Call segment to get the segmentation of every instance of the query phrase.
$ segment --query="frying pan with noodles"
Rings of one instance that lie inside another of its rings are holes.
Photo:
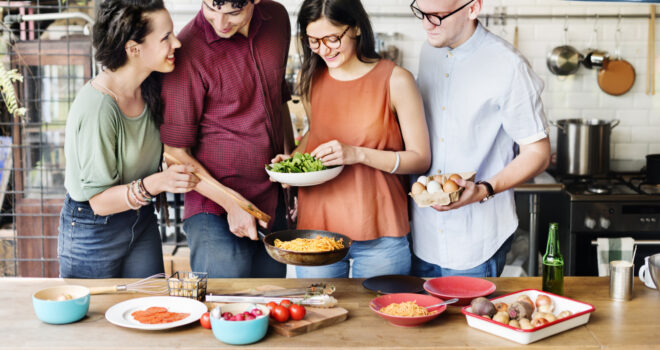
[[[305,266],[318,266],[331,264],[339,261],[344,258],[353,242],[350,238],[342,234],[319,230],[284,230],[271,233],[267,233],[264,229],[257,225],[258,233],[263,242],[268,253],[274,260],[286,264]],[[275,247],[274,243],[276,239],[283,241],[289,241],[298,238],[314,238],[317,236],[333,238],[334,240],[343,239],[344,248],[325,252],[298,252]]]

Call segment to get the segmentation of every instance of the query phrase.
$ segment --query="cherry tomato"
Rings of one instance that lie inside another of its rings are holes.
[[[266,306],[272,311],[274,307],[278,305],[278,304],[272,301],[266,304]]]
[[[301,305],[297,304],[292,304],[289,308],[291,319],[296,320],[301,320],[305,317],[306,311],[305,307]]]
[[[200,322],[201,326],[207,329],[211,329],[210,314],[209,312],[205,312],[207,313],[203,313],[200,319]]]
[[[286,299],[285,299],[281,301],[279,305],[283,306],[287,308],[289,308],[291,306],[292,302],[290,300]]]
[[[289,309],[281,305],[278,305],[272,309],[271,315],[276,321],[281,323],[286,322],[289,318],[290,316]]]

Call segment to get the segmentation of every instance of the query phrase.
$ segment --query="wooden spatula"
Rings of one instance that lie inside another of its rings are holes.
[[[270,221],[271,217],[267,214],[259,209],[253,204],[246,200],[237,196],[234,192],[211,177],[198,172],[193,172],[193,174],[200,178],[203,181],[216,189],[221,191],[230,197],[244,210],[256,218],[267,223]],[[176,157],[166,152],[164,154],[164,158],[168,161],[175,164],[183,164]]]

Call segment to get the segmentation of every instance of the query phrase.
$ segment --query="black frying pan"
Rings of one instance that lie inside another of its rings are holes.
[[[286,264],[306,266],[318,266],[331,264],[339,261],[344,258],[353,242],[350,238],[342,234],[319,230],[286,230],[268,233],[257,224],[258,233],[263,242],[268,253],[274,260]],[[326,252],[299,252],[287,250],[275,247],[274,242],[276,238],[282,241],[287,241],[299,238],[313,238],[317,236],[328,237],[338,240],[343,239],[344,248]]]

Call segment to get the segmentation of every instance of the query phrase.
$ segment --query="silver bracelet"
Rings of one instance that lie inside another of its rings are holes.
[[[394,174],[398,169],[400,165],[400,156],[398,152],[395,152],[396,158],[396,160],[395,165],[393,169],[390,173],[390,174]]]

